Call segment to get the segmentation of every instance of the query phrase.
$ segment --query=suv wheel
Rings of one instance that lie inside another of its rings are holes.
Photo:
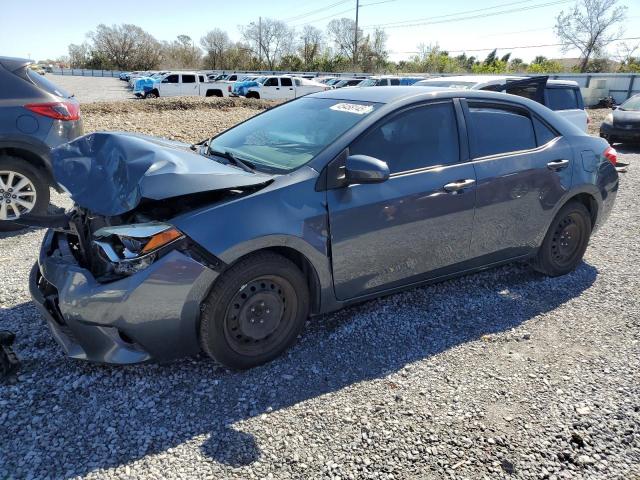
[[[153,99],[158,97],[158,96],[155,92],[151,91],[146,93],[145,93],[143,98],[146,99]]]
[[[591,232],[591,220],[589,212],[584,205],[576,201],[571,201],[562,207],[554,219],[537,254],[532,263],[535,269],[549,276],[558,276],[566,274],[574,270],[581,261],[586,250]]]
[[[303,327],[309,312],[309,292],[304,276],[294,263],[279,255],[269,252],[263,252],[249,256],[232,267],[217,280],[204,304],[200,328],[200,337],[203,350],[211,357],[226,366],[237,369],[245,369],[265,363],[277,357],[293,343]]]
[[[0,156],[0,231],[11,231],[20,229],[25,227],[12,221],[28,213],[42,215],[46,214],[50,199],[49,186],[43,179],[43,174],[39,169],[28,162],[19,158],[8,156]]]

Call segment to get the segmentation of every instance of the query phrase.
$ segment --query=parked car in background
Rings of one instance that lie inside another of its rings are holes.
[[[261,83],[247,88],[246,98],[251,98],[273,100],[288,100],[306,95],[331,89],[329,86],[312,80],[289,76],[267,76]]]
[[[155,81],[160,79],[170,72],[164,71],[155,73],[149,76],[136,77],[133,83],[133,93],[138,97],[144,97],[145,93],[151,90]]]
[[[618,106],[614,108],[612,112],[607,115],[600,127],[600,136],[608,141],[612,144],[619,142],[640,142],[640,93],[633,96]]]
[[[359,87],[376,86],[405,86],[412,85],[419,81],[424,80],[424,77],[411,77],[389,76],[373,76],[364,80],[358,84]]]
[[[233,96],[246,96],[248,92],[250,87],[258,87],[269,77],[263,76],[253,76],[244,78],[240,81],[234,82],[232,87],[231,94]]]
[[[214,83],[208,82],[205,74],[192,71],[175,71],[166,73],[159,78],[156,78],[151,86],[144,86],[144,91],[143,98],[150,98],[180,96],[190,96],[221,97],[229,95],[231,88],[231,84]]]
[[[423,80],[413,85],[449,88],[457,88],[478,90],[499,91],[529,98],[550,108],[582,130],[586,132],[589,121],[589,117],[585,109],[582,95],[577,82],[568,80],[549,80],[547,76],[541,76],[529,77],[501,75],[497,76],[477,75],[466,75],[434,78]]]
[[[357,86],[362,82],[365,80],[361,78],[347,78],[345,79],[341,79],[332,85],[333,87],[337,89],[347,87],[352,87]]]
[[[300,98],[268,110],[196,146],[147,136],[106,132],[93,133],[56,149],[53,155],[57,179],[69,192],[76,205],[65,220],[71,226],[48,231],[29,282],[32,297],[67,355],[79,359],[120,364],[169,359],[203,351],[221,363],[234,368],[248,368],[274,359],[297,339],[310,313],[316,315],[425,283],[434,282],[509,262],[530,260],[536,269],[551,277],[569,273],[580,264],[592,233],[605,222],[613,207],[618,187],[614,152],[604,139],[591,137],[540,104],[525,98],[495,92],[407,87],[335,89]]]
[[[50,197],[49,186],[55,186],[49,156],[50,149],[79,136],[82,132],[79,103],[73,96],[30,68],[31,60],[0,56],[0,231],[14,230],[22,227],[12,222],[29,213],[42,215],[47,212]]]
[[[46,71],[40,65],[34,64],[30,64],[28,68],[37,73],[44,76],[46,73]]]

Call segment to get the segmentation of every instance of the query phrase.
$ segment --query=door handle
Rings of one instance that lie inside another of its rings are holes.
[[[289,88],[289,90],[293,90],[293,88]]]
[[[279,90],[281,88],[277,87],[276,86],[276,90]]]
[[[475,184],[475,180],[471,179],[464,179],[466,180],[461,180],[443,185],[444,190],[450,193],[455,193],[464,189],[472,186]]]
[[[567,167],[568,166],[570,162],[566,159],[561,159],[563,160],[550,161],[552,162],[547,163],[547,168],[548,168],[555,171],[560,170]]]

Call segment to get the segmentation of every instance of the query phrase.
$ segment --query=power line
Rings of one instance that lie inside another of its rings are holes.
[[[307,22],[300,24],[293,25],[293,27],[299,27],[316,23],[320,22],[320,21],[336,17],[345,13],[351,12],[355,9],[353,7],[348,9],[338,12],[316,19],[307,21]],[[359,5],[359,9],[360,8],[382,4],[396,1],[398,0],[378,0],[380,1],[372,2],[368,3]]]
[[[314,15],[348,2],[352,0],[341,0],[331,4],[318,9],[301,14],[287,18],[283,19],[284,22],[287,23],[300,20],[306,17]]]
[[[378,28],[382,27],[389,28],[406,28],[434,24],[449,23],[480,18],[484,18],[494,16],[520,12],[571,2],[574,0],[557,0],[555,1],[512,9],[503,10],[496,12],[488,12],[481,14],[464,16],[457,18],[447,18],[439,20],[433,20],[439,18],[450,17],[456,15],[460,15],[461,13],[444,16],[433,17],[416,20],[416,19],[399,22],[392,22],[384,24],[370,25],[361,28]],[[417,22],[415,23],[407,23],[409,22]]]

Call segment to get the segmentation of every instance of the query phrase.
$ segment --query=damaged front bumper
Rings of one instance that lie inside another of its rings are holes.
[[[103,363],[126,364],[150,361],[164,361],[199,352],[198,329],[200,307],[218,273],[180,251],[172,250],[144,269],[128,277],[106,283],[99,283],[91,272],[79,264],[70,248],[67,233],[49,230],[44,238],[38,262],[33,269],[29,281],[32,298],[45,318],[56,340],[69,357]]]

